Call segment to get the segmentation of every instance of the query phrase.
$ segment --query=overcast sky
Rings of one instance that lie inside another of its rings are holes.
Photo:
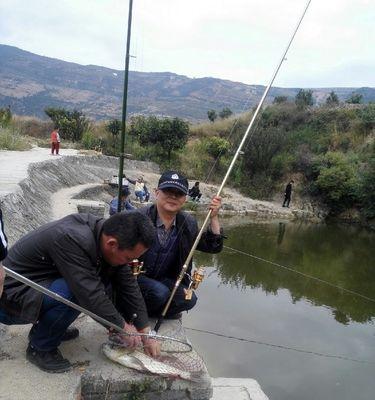
[[[167,71],[198,78],[209,76],[252,84],[267,84],[307,2],[301,0],[134,0],[132,37],[130,69],[146,72]],[[128,0],[0,0],[0,43],[11,45],[39,54],[82,64],[93,64],[118,69],[124,69],[128,5]],[[310,7],[284,64],[275,82],[274,86],[293,87],[375,86],[375,0],[312,0]]]

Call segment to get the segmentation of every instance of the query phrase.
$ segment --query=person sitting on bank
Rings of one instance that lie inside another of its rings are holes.
[[[150,333],[150,328],[146,307],[137,283],[128,265],[130,261],[141,256],[155,241],[155,229],[149,219],[140,213],[134,212],[118,213],[106,220],[90,214],[74,214],[47,224],[24,236],[10,249],[4,262],[5,266],[75,303],[122,328],[125,335],[120,336],[125,344],[132,348],[143,343],[145,352],[152,356],[157,356],[161,353],[159,343],[150,337],[126,336],[126,333]],[[58,348],[62,340],[67,340],[78,336],[79,332],[68,328],[78,316],[80,312],[7,276],[5,280],[3,295],[0,302],[0,322],[7,325],[32,323],[26,355],[29,361],[44,371],[57,373],[71,370],[71,363],[63,357]],[[116,296],[116,307],[106,292],[112,288]]]
[[[4,229],[2,214],[2,210],[0,208],[0,299],[2,294],[3,289],[3,285],[5,277],[5,273],[3,268],[2,265],[2,261],[7,255],[7,249],[8,245],[7,242],[7,238],[5,234]]]
[[[135,186],[135,192],[134,192],[137,199],[142,203],[145,201],[146,193],[145,188],[145,184],[142,176],[141,176],[136,180],[134,180],[128,177],[126,177],[127,180]]]
[[[186,200],[188,192],[188,181],[184,176],[175,171],[167,171],[161,175],[155,192],[156,200],[155,204],[140,208],[139,211],[150,218],[157,230],[157,239],[149,250],[139,259],[144,262],[144,274],[138,276],[138,283],[146,303],[149,316],[159,317],[169,297],[184,263],[198,234],[198,227],[196,219],[191,215],[181,210]],[[204,252],[217,253],[222,250],[223,240],[218,217],[218,213],[221,205],[221,198],[215,196],[212,200],[210,206],[212,211],[210,224],[206,232],[204,232],[199,242],[197,249]],[[193,308],[197,301],[197,296],[193,293],[191,300],[185,300],[185,291],[189,284],[189,280],[185,277],[176,293],[166,316],[168,318],[174,318],[179,317],[181,312]],[[190,261],[187,273],[191,273],[192,261]]]
[[[199,202],[202,195],[200,191],[199,186],[200,182],[198,180],[190,190],[189,188],[189,196],[193,202],[194,201]]]
[[[121,193],[121,207],[120,211],[125,211],[123,210],[129,211],[137,209],[131,204],[130,200],[128,200],[130,193],[129,189],[125,188],[124,188]],[[109,215],[112,215],[118,212],[118,196],[116,196],[110,201]]]

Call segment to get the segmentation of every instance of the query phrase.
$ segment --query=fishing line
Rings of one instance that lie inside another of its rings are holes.
[[[237,159],[246,140],[259,112],[261,109],[265,99],[285,59],[287,53],[300,26],[310,4],[312,0],[309,0],[306,5],[294,31],[280,60],[274,72],[268,85],[265,90],[259,103],[245,132],[234,156],[228,168],[224,178],[217,192],[216,196],[220,196],[221,193],[228,179]],[[193,256],[193,254],[197,247],[212,214],[212,209],[210,209],[197,236],[187,257],[183,265],[174,287],[167,302],[164,307],[162,312],[154,328],[157,333],[170,306],[174,296],[182,281],[185,275]]]
[[[375,361],[367,360],[362,360],[340,355],[329,354],[315,351],[298,348],[281,345],[276,344],[252,339],[249,339],[232,336],[210,331],[193,328],[187,327],[183,327],[187,330],[194,331],[215,336],[239,341],[261,345],[280,349],[293,351],[317,356],[321,357],[337,359],[341,360],[354,362],[364,364],[371,364],[369,365],[375,364]]]
[[[204,181],[207,184],[223,152],[223,148],[217,156],[214,161]],[[236,120],[234,122],[231,129],[227,135],[225,140],[230,140],[234,131],[234,130],[241,119],[239,115]],[[250,100],[251,94],[249,94],[248,98],[247,98],[241,111],[241,114],[244,113],[247,108],[248,104]],[[258,129],[257,128],[258,123],[257,123],[254,129]],[[235,145],[231,146],[234,147],[234,146]]]
[[[329,282],[317,277],[304,273],[290,267],[280,264],[276,262],[265,259],[240,250],[238,250],[229,246],[223,246],[223,247],[230,250],[246,256],[250,257],[259,261],[262,261],[286,270],[300,275],[306,278],[308,278],[327,285],[345,292],[372,302],[375,302],[375,299],[371,298],[367,296],[351,290],[342,287]]]

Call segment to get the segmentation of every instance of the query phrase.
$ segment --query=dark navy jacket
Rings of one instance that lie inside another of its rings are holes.
[[[166,272],[166,277],[174,279],[176,280],[187,257],[198,234],[198,227],[196,219],[191,215],[181,210],[176,216],[176,228],[179,235],[178,247],[176,263]],[[223,236],[214,234],[208,229],[202,236],[197,247],[198,250],[209,253],[218,253],[222,250],[223,244]],[[156,227],[157,219],[157,209],[155,205],[151,205],[138,210],[142,213],[149,216]],[[192,265],[192,261],[190,261],[187,272],[189,274],[191,273]],[[147,275],[147,265],[145,265],[146,277]],[[162,277],[158,276],[159,280]]]

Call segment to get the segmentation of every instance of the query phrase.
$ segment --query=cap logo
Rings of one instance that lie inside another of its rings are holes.
[[[174,174],[170,177],[173,179],[179,179],[179,176],[176,174]]]

